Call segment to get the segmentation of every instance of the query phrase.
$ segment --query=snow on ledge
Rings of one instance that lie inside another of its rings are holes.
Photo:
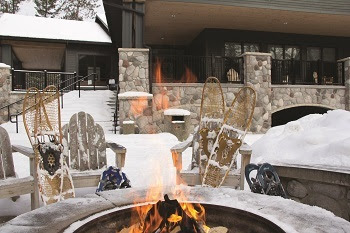
[[[131,91],[129,92],[125,92],[121,94],[118,94],[118,98],[121,99],[151,99],[153,98],[153,95],[149,93],[143,92],[135,92]]]
[[[0,68],[4,68],[11,69],[11,66],[8,65],[4,63],[0,63]]]
[[[131,121],[123,121],[122,124],[125,125],[131,125],[135,123],[136,122],[129,120]]]
[[[189,116],[191,114],[188,110],[182,109],[168,109],[164,111],[164,115],[177,116]]]

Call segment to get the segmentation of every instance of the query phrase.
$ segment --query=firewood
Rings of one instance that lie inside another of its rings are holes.
[[[225,227],[219,226],[220,227],[216,227],[210,228],[210,229],[208,233],[227,233],[228,231],[229,230]]]
[[[169,232],[172,233],[177,233],[181,232],[181,230],[180,226],[176,226],[172,231]]]

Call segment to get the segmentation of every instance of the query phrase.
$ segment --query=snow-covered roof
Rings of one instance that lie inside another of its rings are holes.
[[[77,41],[97,43],[112,43],[109,35],[95,22],[79,21],[48,18],[10,14],[6,13],[0,16],[0,36],[4,36],[24,38],[32,38],[52,40]]]

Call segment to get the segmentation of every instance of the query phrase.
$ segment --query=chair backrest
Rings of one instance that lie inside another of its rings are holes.
[[[0,179],[4,179],[10,177],[16,177],[15,172],[12,154],[12,150],[9,136],[7,132],[4,128],[0,126]]]
[[[107,165],[106,156],[106,146],[105,137],[103,129],[99,124],[95,123],[93,117],[89,114],[84,112],[80,112],[73,115],[70,119],[69,123],[62,127],[63,134],[63,138],[62,142],[64,147],[64,153],[67,157],[67,163],[71,169],[74,169],[82,171],[89,170],[94,170],[102,168]]]

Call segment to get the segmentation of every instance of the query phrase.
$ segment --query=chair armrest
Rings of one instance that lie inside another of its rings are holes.
[[[193,135],[190,135],[186,140],[186,141],[180,143],[174,146],[170,149],[172,153],[174,152],[178,153],[182,153],[184,151],[189,147],[192,146],[193,139]]]
[[[241,155],[241,172],[240,185],[240,189],[243,190],[244,190],[245,174],[245,168],[250,162],[252,153],[252,149],[251,146],[246,143],[245,143],[240,147],[239,152]]]
[[[35,154],[32,148],[26,147],[27,146],[16,145],[12,145],[12,151],[14,152],[18,152],[32,159],[33,157],[34,159]]]
[[[120,168],[124,167],[125,163],[126,149],[125,147],[119,144],[112,142],[106,142],[107,149],[108,148],[109,148],[115,153],[116,159],[116,166]]]

